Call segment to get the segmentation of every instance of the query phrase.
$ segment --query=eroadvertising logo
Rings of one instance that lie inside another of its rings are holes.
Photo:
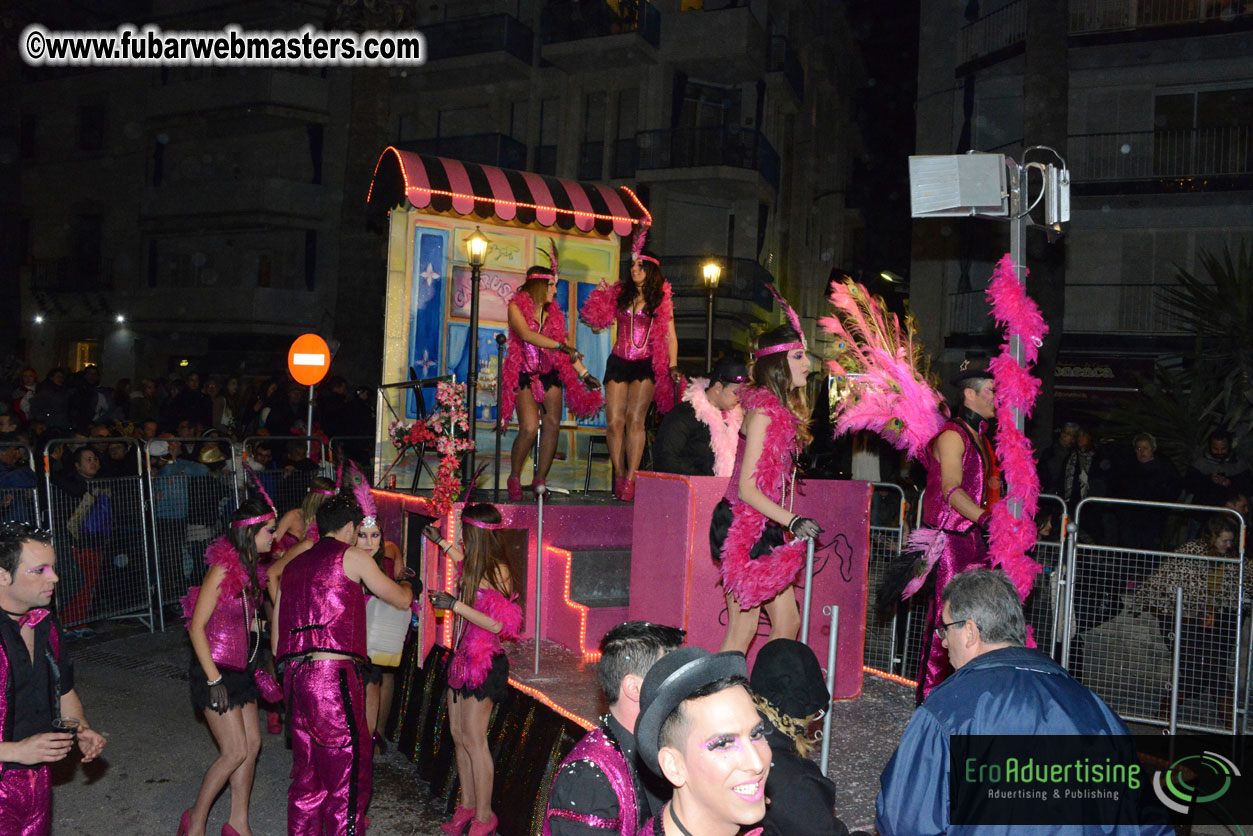
[[[1152,780],[1153,788],[1157,797],[1166,808],[1185,816],[1190,816],[1196,806],[1207,805],[1227,813],[1226,806],[1220,803],[1243,775],[1232,760],[1216,752],[1207,750],[1197,754],[1188,754],[1176,759],[1165,769],[1155,773]]]

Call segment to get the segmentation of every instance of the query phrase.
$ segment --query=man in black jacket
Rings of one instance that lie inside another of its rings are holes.
[[[662,421],[653,447],[654,469],[660,472],[688,475],[729,476],[734,468],[742,411],[739,406],[739,388],[748,378],[746,365],[738,359],[724,358],[716,365],[711,381],[696,377],[690,381],[680,404],[670,411]]]

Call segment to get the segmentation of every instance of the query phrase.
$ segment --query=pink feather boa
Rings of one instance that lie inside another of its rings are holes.
[[[769,555],[754,559],[749,555],[767,527],[768,518],[737,498],[731,501],[733,519],[723,544],[720,576],[724,587],[744,609],[756,607],[770,600],[795,582],[805,563],[806,548],[805,540],[793,539],[773,549]],[[798,418],[767,389],[745,387],[740,402],[745,411],[757,411],[770,419],[754,477],[757,488],[773,502],[782,503],[784,482],[791,473],[799,424]]]
[[[579,418],[590,418],[604,405],[601,393],[589,390],[579,378],[568,355],[558,349],[541,349],[557,371],[562,385],[567,408]],[[524,352],[524,342],[511,328],[508,337],[508,349],[500,378],[501,392],[501,405],[499,422],[506,426],[514,412]],[[530,294],[518,290],[509,302],[516,305],[531,329],[564,344],[568,335],[565,316],[555,301],[548,304],[546,318],[542,328],[537,328],[534,301]],[[538,403],[543,401],[542,385],[536,375],[532,380],[531,394]]]
[[[481,686],[490,672],[493,655],[503,651],[501,641],[519,639],[523,616],[516,593],[507,598],[498,591],[488,588],[480,588],[477,593],[473,608],[503,625],[500,634],[494,634],[472,623],[467,622],[466,628],[449,662],[448,669],[448,685],[454,689],[463,688],[472,690]]]
[[[739,434],[743,418],[743,409],[740,405],[725,413],[710,403],[706,393],[710,381],[703,378],[695,378],[690,381],[682,397],[683,401],[692,405],[696,418],[710,428],[711,446],[714,453],[714,475],[723,477],[730,476],[734,470]]]
[[[683,392],[682,383],[677,394],[669,375],[669,354],[668,337],[673,318],[672,288],[669,282],[663,282],[663,298],[654,315],[649,341],[650,358],[655,380],[654,400],[659,412],[663,414],[671,410]],[[591,328],[598,331],[609,327],[616,320],[618,296],[623,285],[621,281],[613,285],[603,282],[591,293],[580,311],[580,318]]]
[[[212,541],[206,549],[205,562],[207,567],[221,566],[224,571],[219,588],[219,598],[228,599],[242,593],[249,582],[247,572],[235,549],[230,543],[227,537],[223,535]],[[189,587],[188,593],[179,601],[183,607],[185,627],[190,625],[201,586]]]
[[[1008,488],[1007,495],[993,507],[989,530],[989,548],[992,560],[1011,577],[1023,601],[1030,592],[1040,566],[1026,554],[1033,548],[1037,538],[1034,516],[1037,510],[1040,487],[1031,444],[1014,422],[1014,409],[1021,409],[1024,416],[1030,415],[1042,384],[1030,374],[1048,328],[1038,308],[1017,279],[1015,266],[1009,254],[1000,260],[987,290],[992,315],[1006,330],[1000,354],[989,363],[995,382],[997,425],[995,448]],[[1019,366],[1010,353],[1010,339],[1019,336],[1023,343],[1025,367]],[[1013,519],[1008,503],[1015,498],[1022,504],[1021,519]]]

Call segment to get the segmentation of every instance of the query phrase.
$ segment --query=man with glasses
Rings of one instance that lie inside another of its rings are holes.
[[[49,607],[58,580],[50,533],[21,522],[0,524],[0,671],[0,833],[27,836],[48,836],[51,818],[51,790],[49,764],[64,759],[77,739],[84,763],[95,759],[107,741],[88,725],[81,702],[74,689],[74,669],[63,646],[60,625],[50,614]]]
[[[950,822],[950,760],[953,738],[971,735],[1029,736],[1050,735],[1089,735],[1126,736],[1130,733],[1120,718],[1092,691],[1072,678],[1065,669],[1037,650],[1025,648],[1026,625],[1016,589],[1004,571],[972,568],[955,576],[942,591],[943,607],[933,633],[946,650],[955,672],[936,687],[912,717],[897,748],[881,776],[881,789],[876,802],[876,829],[880,836],[907,836],[963,830]],[[1067,828],[1023,820],[1015,823],[1038,825],[1030,832],[1067,832]],[[1138,828],[1117,832],[1170,833],[1170,828]],[[1046,739],[1039,739],[1041,750],[1048,746]]]

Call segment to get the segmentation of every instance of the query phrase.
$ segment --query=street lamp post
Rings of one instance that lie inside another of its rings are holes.
[[[475,441],[478,371],[479,366],[478,357],[479,299],[481,276],[481,269],[483,265],[487,246],[487,242],[478,227],[467,242],[468,257],[471,270],[471,301],[467,385],[468,431],[471,441]],[[475,471],[475,450],[473,445],[467,452],[463,465],[463,481],[468,488],[473,487],[469,483]]]
[[[707,293],[707,309],[705,366],[707,375],[712,373],[712,346],[714,315],[714,303],[718,281],[720,277],[721,267],[715,262],[710,261],[703,266],[703,272],[704,282]]]

